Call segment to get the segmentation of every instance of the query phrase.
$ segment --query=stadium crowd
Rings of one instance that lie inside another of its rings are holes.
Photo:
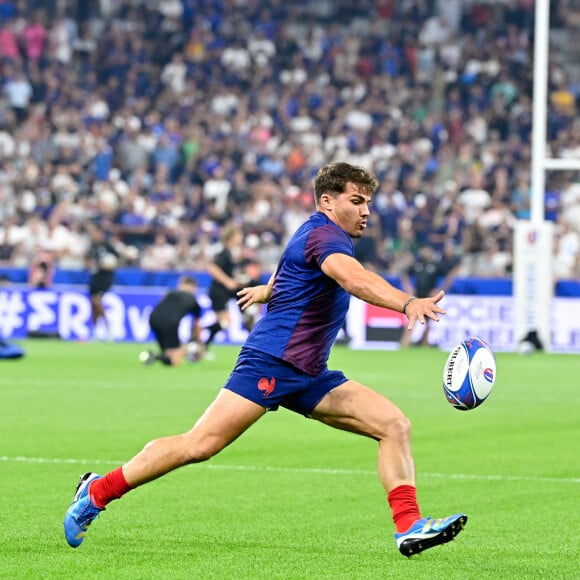
[[[375,211],[363,238],[356,243],[360,260],[368,267],[395,277],[406,269],[421,246],[430,245],[438,252],[449,246],[461,259],[460,276],[510,277],[512,262],[512,234],[515,220],[530,217],[533,0],[515,0],[498,3],[451,0],[205,0],[56,1],[0,0],[0,263],[26,268],[39,259],[61,269],[86,269],[93,226],[105,233],[124,265],[150,270],[203,270],[218,251],[222,226],[234,222],[243,227],[245,254],[258,259],[266,273],[274,270],[283,244],[313,209],[312,179],[319,166],[339,159],[364,166],[376,172],[381,184],[374,202]],[[556,222],[556,278],[580,278],[580,183],[575,172],[550,172],[546,184],[546,218]],[[549,86],[548,149],[552,157],[580,158],[580,122],[576,117],[580,93],[552,46]],[[552,26],[563,27],[572,8],[564,0],[552,2]]]

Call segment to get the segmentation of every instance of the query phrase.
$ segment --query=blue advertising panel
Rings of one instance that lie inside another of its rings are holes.
[[[57,286],[48,290],[37,290],[22,286],[15,285],[8,287],[0,288],[0,337],[19,339],[29,336],[31,332],[37,335],[58,336],[62,339],[83,341],[92,338],[91,309],[90,300],[85,288],[81,287]],[[167,290],[163,288],[134,288],[118,286],[104,295],[103,300],[110,328],[99,326],[96,330],[96,338],[103,339],[109,338],[116,341],[145,342],[153,340],[148,320],[152,310]],[[232,322],[231,329],[216,336],[216,342],[241,343],[247,334],[243,327],[240,312],[234,300],[229,305]],[[202,309],[202,326],[208,326],[216,320],[206,290],[199,290],[197,297]],[[190,333],[191,317],[185,317],[179,331],[185,342]]]

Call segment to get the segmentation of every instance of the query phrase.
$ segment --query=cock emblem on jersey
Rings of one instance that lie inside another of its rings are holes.
[[[258,389],[263,392],[263,397],[268,397],[275,389],[276,380],[273,376],[270,380],[264,377],[259,380],[258,385]]]

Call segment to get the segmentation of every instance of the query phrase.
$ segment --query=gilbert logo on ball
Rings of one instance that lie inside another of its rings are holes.
[[[492,348],[480,338],[472,337],[462,342],[450,351],[444,367],[443,376],[443,388],[447,401],[458,410],[468,410],[476,408],[488,398],[494,385],[496,377],[496,361]]]

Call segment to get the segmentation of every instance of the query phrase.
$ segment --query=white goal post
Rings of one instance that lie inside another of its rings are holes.
[[[546,135],[547,131],[549,40],[549,28],[550,0],[535,0],[534,80],[533,91],[533,114],[531,184],[531,209],[530,220],[518,220],[514,234],[514,260],[513,291],[516,313],[515,319],[517,343],[529,341],[550,353],[552,344],[551,335],[551,304],[554,293],[553,262],[553,223],[545,220],[545,171],[572,170],[580,170],[580,159],[555,159],[546,157],[547,144]]]

